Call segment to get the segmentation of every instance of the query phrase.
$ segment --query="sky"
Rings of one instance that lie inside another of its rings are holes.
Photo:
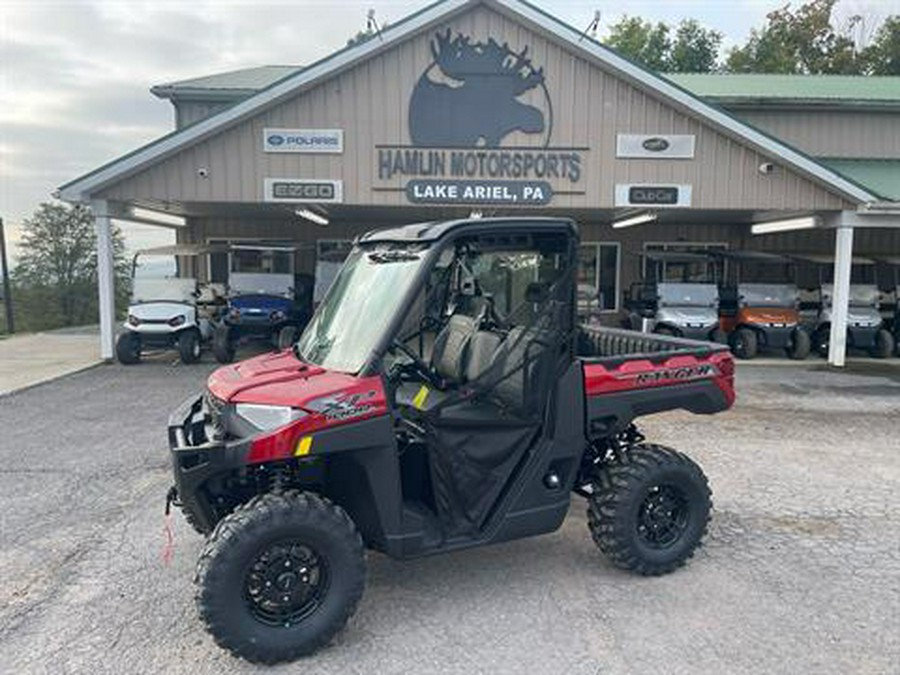
[[[373,8],[379,23],[394,22],[428,3],[403,0],[259,1],[211,0],[67,0],[0,0],[0,209],[14,253],[21,222],[60,185],[173,129],[172,105],[149,94],[149,88],[156,84],[262,64],[302,64],[312,62],[345,45],[347,38],[365,27],[367,10]],[[726,47],[744,42],[751,28],[764,25],[766,13],[785,4],[784,0],[531,0],[574,26],[587,26],[598,9],[601,14],[601,33],[625,13],[668,24],[692,17],[724,34]],[[853,14],[862,14],[872,26],[889,14],[900,13],[900,0],[839,0],[836,18],[839,25]],[[166,243],[172,232],[150,227],[130,225],[125,228],[128,248]]]

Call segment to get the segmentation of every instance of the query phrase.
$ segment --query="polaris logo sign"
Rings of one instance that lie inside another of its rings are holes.
[[[343,129],[300,129],[266,128],[263,132],[263,151],[269,153],[326,153],[339,154],[343,152]]]

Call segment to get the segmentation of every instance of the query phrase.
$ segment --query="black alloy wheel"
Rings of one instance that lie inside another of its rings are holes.
[[[304,620],[319,607],[328,587],[328,570],[325,558],[303,542],[295,539],[276,543],[263,550],[251,564],[244,581],[244,594],[251,614],[258,620],[268,625],[289,627]]]

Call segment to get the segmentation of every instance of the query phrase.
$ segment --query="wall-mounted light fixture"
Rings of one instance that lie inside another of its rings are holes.
[[[295,215],[320,226],[327,226],[330,222],[328,218],[312,210],[304,208],[305,209],[297,209],[294,211]]]
[[[648,212],[613,222],[612,227],[617,229],[629,227],[652,222],[657,220],[657,214]]]
[[[777,233],[815,228],[818,224],[817,218],[811,216],[797,218],[778,220],[754,224],[750,227],[753,235]]]

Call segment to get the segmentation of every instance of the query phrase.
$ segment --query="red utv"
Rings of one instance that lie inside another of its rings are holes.
[[[251,661],[274,662],[305,655],[324,645],[351,617],[364,589],[366,548],[401,559],[550,533],[562,525],[574,492],[587,500],[591,537],[615,565],[647,576],[671,572],[689,559],[706,531],[711,505],[707,481],[698,465],[675,450],[647,442],[632,423],[639,416],[678,408],[705,415],[727,409],[733,402],[733,362],[727,346],[615,329],[580,329],[576,322],[577,226],[569,220],[515,218],[426,223],[373,232],[360,238],[321,305],[292,351],[268,354],[215,371],[204,394],[187,402],[171,417],[169,434],[176,481],[170,495],[197,530],[209,535],[197,565],[198,605],[202,619],[220,645]]]

